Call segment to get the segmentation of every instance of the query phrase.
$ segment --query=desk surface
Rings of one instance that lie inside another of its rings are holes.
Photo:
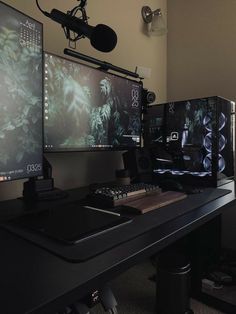
[[[84,262],[76,263],[70,263],[31,243],[0,228],[0,246],[1,250],[0,269],[1,313],[8,314],[21,314],[25,313],[38,314],[46,313],[50,314],[73,302],[81,297],[88,292],[100,287],[105,283],[137,263],[158,252],[163,248],[219,215],[227,208],[235,204],[235,186],[233,182],[220,187],[232,190],[232,192],[192,211],[182,215],[144,233],[140,230],[140,235],[121,244],[99,255]],[[14,212],[22,210],[17,207],[16,202],[12,202],[12,207]]]

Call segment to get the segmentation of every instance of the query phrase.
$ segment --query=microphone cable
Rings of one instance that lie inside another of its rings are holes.
[[[50,17],[50,13],[46,11],[43,10],[39,4],[38,0],[36,0],[36,4],[38,8],[45,16]]]

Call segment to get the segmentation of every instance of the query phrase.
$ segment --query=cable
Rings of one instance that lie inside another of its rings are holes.
[[[38,1],[39,0],[36,0],[36,4],[38,8],[45,16],[50,17],[50,13],[47,12],[43,10],[42,9],[39,4]]]

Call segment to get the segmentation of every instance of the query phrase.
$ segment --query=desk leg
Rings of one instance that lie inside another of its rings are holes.
[[[191,283],[191,292],[193,297],[197,297],[201,294],[202,284],[201,280],[208,271],[211,266],[216,264],[219,262],[221,253],[221,216],[217,216],[212,220],[191,233],[188,237],[188,250],[190,257],[192,270]]]
[[[177,244],[173,245],[175,246],[171,246],[160,253],[157,260],[156,285],[156,296],[157,304],[156,306],[158,314],[173,314],[177,313],[182,314],[190,314],[194,312],[190,308],[190,278],[191,266],[189,260],[186,256],[185,252],[177,249]]]

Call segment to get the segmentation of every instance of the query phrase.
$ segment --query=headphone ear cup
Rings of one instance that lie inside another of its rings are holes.
[[[147,94],[146,98],[147,100],[148,105],[149,103],[153,103],[156,99],[156,96],[154,92],[150,91],[148,91]]]
[[[156,100],[156,94],[152,91],[148,91],[147,89],[143,89],[143,93],[142,97],[143,103],[144,106],[152,103]]]

